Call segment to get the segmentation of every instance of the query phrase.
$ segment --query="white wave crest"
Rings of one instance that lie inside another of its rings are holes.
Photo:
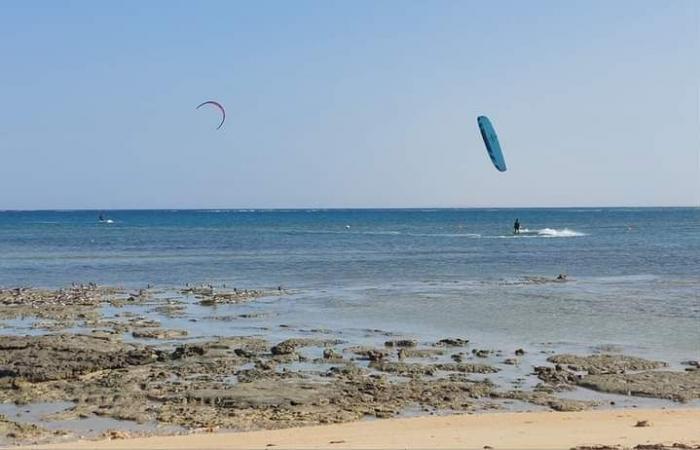
[[[580,232],[566,228],[562,229],[545,228],[535,231],[537,235],[541,236],[550,237],[573,237],[586,236],[585,233]]]

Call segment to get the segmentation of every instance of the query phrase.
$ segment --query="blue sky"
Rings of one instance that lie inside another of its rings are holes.
[[[5,1],[0,4],[0,97],[4,106],[0,111],[0,209],[83,208],[407,207],[655,205],[697,205],[700,201],[698,96],[700,45],[698,6],[693,0],[659,1],[280,1],[139,2]],[[499,134],[510,171],[501,174],[491,167],[475,123],[479,114],[489,115]],[[214,110],[194,110],[195,105],[213,98],[227,107],[227,123],[216,132],[218,117]]]

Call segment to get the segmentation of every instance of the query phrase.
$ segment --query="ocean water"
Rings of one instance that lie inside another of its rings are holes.
[[[520,347],[588,352],[611,344],[629,353],[657,357],[675,363],[700,356],[700,208],[573,208],[563,209],[310,210],[149,210],[104,212],[113,223],[98,223],[99,211],[68,211],[0,212],[0,286],[62,287],[76,281],[137,288],[149,284],[166,289],[199,282],[255,289],[282,286],[294,293],[283,299],[263,299],[238,308],[266,311],[279,324],[341,330],[381,329],[425,339],[462,335],[485,347],[510,349]],[[525,231],[519,236],[512,235],[512,223],[517,216]],[[569,275],[566,283],[550,282],[559,272]],[[265,323],[246,322],[246,327],[269,326],[270,319]]]

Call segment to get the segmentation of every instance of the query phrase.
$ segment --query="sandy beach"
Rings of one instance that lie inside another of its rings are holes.
[[[441,417],[425,417],[364,421],[333,425],[238,433],[212,433],[178,436],[75,442],[54,445],[25,447],[39,449],[174,449],[183,450],[187,449],[302,448],[473,448],[564,449],[589,446],[618,446],[632,448],[639,445],[662,445],[689,448],[700,445],[700,410],[683,409],[665,410],[627,409],[614,411],[591,411],[567,413],[547,412],[525,413],[498,413],[478,415],[460,415]],[[636,426],[645,420],[648,426]]]

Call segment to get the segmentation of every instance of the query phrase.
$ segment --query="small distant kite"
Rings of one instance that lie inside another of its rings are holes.
[[[496,169],[502,172],[506,172],[507,168],[496,133],[489,119],[485,116],[479,116],[477,119],[478,125],[483,139],[489,156]]]
[[[198,109],[203,106],[206,105],[212,105],[216,107],[221,111],[222,115],[221,121],[217,128],[216,127],[217,130],[221,128],[224,123],[226,116],[225,110],[221,104],[215,101],[205,101],[196,107],[196,109]]]

